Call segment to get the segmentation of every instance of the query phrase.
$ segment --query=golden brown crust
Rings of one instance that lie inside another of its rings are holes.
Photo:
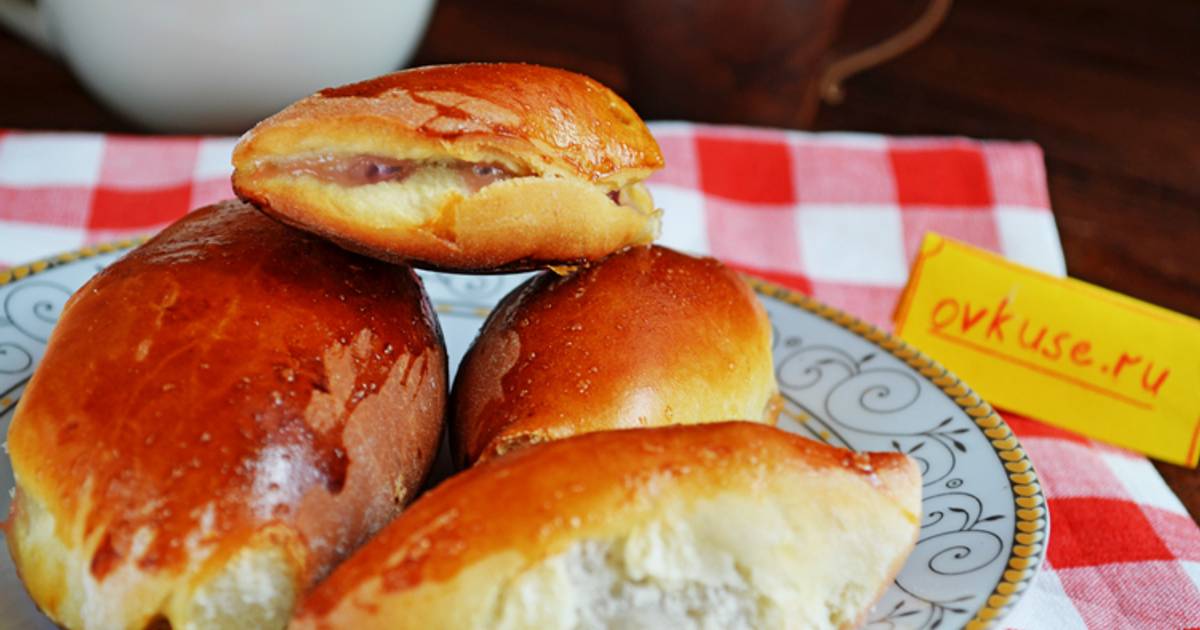
[[[638,183],[662,165],[662,155],[648,128],[621,98],[591,79],[565,71],[522,64],[467,64],[411,69],[358,84],[326,90],[298,102],[261,123],[245,135],[234,150],[233,190],[242,198],[288,222],[378,258],[455,270],[507,270],[597,259],[625,247],[652,242],[659,232],[659,216],[647,191]],[[290,170],[293,161],[374,160],[417,165],[404,179],[353,185]],[[511,177],[477,188],[465,183],[458,171],[473,164],[501,166]]]
[[[440,331],[418,280],[411,270],[363,258],[271,220],[245,204],[230,202],[195,211],[96,276],[69,300],[8,433],[8,445],[20,490],[56,518],[56,537],[97,585],[122,568],[138,569],[155,580],[204,581],[193,572],[198,547],[208,554],[202,572],[210,572],[268,529],[272,540],[300,542],[288,551],[302,586],[320,575],[390,519],[413,496],[433,460],[445,398],[446,361]],[[22,573],[42,571],[36,557],[18,558]],[[38,601],[54,617],[54,602]]]
[[[436,144],[448,155],[474,160],[478,151],[490,148],[540,174],[551,168],[594,182],[623,180],[627,173],[646,174],[663,166],[661,151],[647,128],[625,101],[603,85],[587,77],[562,70],[527,64],[498,63],[433,66],[402,71],[354,84],[328,89],[302,100],[260,123],[242,140],[234,154],[235,167],[247,166],[245,161],[311,146],[292,134],[314,131],[329,133],[344,125],[383,134],[390,142]]]
[[[633,248],[565,277],[545,271],[507,295],[492,313],[460,366],[452,397],[452,433],[456,459],[461,465],[524,445],[583,432],[626,427],[708,422],[740,417],[774,421],[772,398],[777,392],[771,355],[771,329],[763,307],[742,279],[715,259],[691,257],[659,246]]]
[[[473,595],[464,582],[469,569],[511,557],[509,572],[489,575],[489,588],[504,589],[508,579],[580,541],[599,541],[641,530],[656,522],[699,525],[692,509],[700,502],[731,496],[756,505],[777,505],[786,512],[790,531],[769,532],[780,552],[806,554],[801,544],[827,538],[821,527],[836,528],[830,537],[862,535],[850,529],[877,515],[881,523],[903,523],[900,531],[890,532],[898,549],[911,548],[919,520],[920,476],[913,462],[900,453],[855,454],[756,423],[730,422],[693,426],[677,426],[591,433],[533,447],[479,464],[429,492],[309,594],[301,604],[294,627],[427,627],[432,622],[466,618],[444,607],[464,604]],[[496,603],[481,592],[473,606],[485,612]],[[908,551],[884,557],[889,566],[902,561]],[[853,547],[853,538],[841,539]]]

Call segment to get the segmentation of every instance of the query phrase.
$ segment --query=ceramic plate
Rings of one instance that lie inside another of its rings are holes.
[[[1011,609],[1039,567],[1049,530],[1043,497],[1031,463],[1010,430],[991,408],[953,375],[903,342],[846,314],[765,282],[749,279],[771,315],[774,331],[774,356],[779,384],[788,404],[779,426],[804,436],[852,449],[905,452],[920,462],[924,484],[923,519],[918,545],[895,581],[868,618],[867,628],[952,628],[989,626]],[[128,242],[94,248],[0,273],[0,430],[5,431],[25,384],[40,359],[52,328],[69,294],[134,243]],[[441,320],[454,369],[490,308],[526,275],[474,276],[422,273]],[[21,587],[8,554],[0,552],[0,626],[28,628],[53,628],[37,611]],[[0,466],[0,487],[12,487],[11,469],[6,458]],[[0,495],[0,514],[7,514],[9,494]]]

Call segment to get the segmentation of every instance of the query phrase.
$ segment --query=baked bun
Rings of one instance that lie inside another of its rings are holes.
[[[635,247],[565,277],[549,271],[534,277],[508,294],[491,314],[459,367],[452,398],[452,439],[457,463],[464,465],[529,444],[591,431],[631,427],[699,423],[746,417],[774,424],[779,407],[771,353],[771,327],[761,303],[745,283],[716,259],[691,257],[665,247]]]
[[[454,628],[458,629],[573,628],[849,628],[857,623],[893,578],[913,546],[918,531],[922,481],[914,461],[899,453],[855,454],[756,423],[732,422],[591,433],[537,446],[477,465],[430,491],[305,597],[291,628]]]
[[[271,220],[244,203],[229,202],[195,211],[97,275],[69,300],[12,422],[7,441],[17,485],[7,539],[17,568],[36,604],[59,625],[70,628],[234,628],[284,627],[298,594],[390,520],[417,491],[436,451],[445,402],[446,360],[440,331],[413,271],[361,257]]]
[[[630,245],[652,242],[659,230],[659,214],[641,181],[664,163],[658,147],[646,126],[621,98],[594,80],[566,71],[524,64],[468,64],[418,68],[319,92],[270,117],[246,134],[234,150],[233,186],[238,195],[290,224],[321,234],[353,250],[388,260],[458,271],[498,271],[596,259]]]

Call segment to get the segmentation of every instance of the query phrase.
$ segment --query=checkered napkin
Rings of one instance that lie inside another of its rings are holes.
[[[810,294],[886,328],[923,233],[932,229],[1050,273],[1063,274],[1065,267],[1049,203],[1040,151],[1035,145],[947,138],[901,139],[859,134],[819,134],[663,123],[652,125],[666,156],[667,167],[652,179],[652,193],[666,212],[661,243],[688,251],[710,253],[739,268]],[[1146,458],[1009,414],[1005,414],[1038,468],[1051,513],[1052,531],[1045,567],[1005,626],[1019,628],[1180,628],[1200,625],[1200,530]],[[191,209],[229,196],[231,138],[154,138],[0,131],[0,268],[92,243],[152,232]]]

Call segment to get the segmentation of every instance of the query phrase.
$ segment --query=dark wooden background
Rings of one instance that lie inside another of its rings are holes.
[[[983,138],[1032,139],[1045,150],[1050,191],[1070,273],[1074,276],[1196,317],[1200,315],[1200,2],[1189,0],[1003,0],[959,0],[943,26],[926,43],[892,61],[849,80],[843,105],[821,107],[814,128],[902,134],[958,134]],[[516,60],[555,65],[588,73],[629,96],[627,37],[614,3],[541,0],[441,0],[415,63]],[[138,132],[137,128],[94,103],[60,62],[0,31],[0,127]],[[1200,473],[1167,464],[1155,464],[1195,517],[1200,518]],[[889,5],[877,1],[852,4],[852,24],[863,14]],[[636,108],[657,114],[654,104],[632,101]],[[843,39],[864,38],[851,27]]]

